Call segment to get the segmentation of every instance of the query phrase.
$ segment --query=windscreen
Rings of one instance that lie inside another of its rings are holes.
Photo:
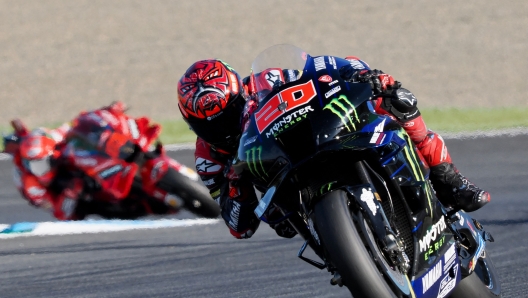
[[[284,44],[279,44],[271,47],[260,53],[252,63],[252,73],[251,77],[255,91],[260,101],[273,90],[278,88],[283,84],[295,81],[301,77],[307,60],[308,55],[301,49],[292,45]]]

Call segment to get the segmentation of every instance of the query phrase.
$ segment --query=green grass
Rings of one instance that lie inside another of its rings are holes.
[[[421,111],[428,127],[433,130],[440,132],[484,131],[517,127],[526,127],[528,130],[528,107],[521,108],[469,109],[425,109]],[[161,141],[166,144],[185,143],[196,141],[196,136],[188,127],[182,119],[170,121],[161,121],[162,128]],[[5,132],[11,131],[7,126],[0,126],[0,129]],[[58,124],[49,126],[55,128]]]
[[[504,108],[486,109],[482,108],[476,109],[457,109],[453,108],[447,109],[425,109],[421,111],[428,128],[440,132],[487,131],[497,129],[501,129],[519,127],[528,127],[528,107],[522,108]],[[174,121],[167,121],[161,122],[163,129],[161,139],[165,144],[177,143],[194,142],[196,138],[195,134],[189,129],[183,120],[178,120]]]
[[[476,109],[426,109],[421,112],[428,127],[433,130],[442,132],[483,131],[519,127],[528,127],[528,107],[516,108],[511,107],[507,108],[502,108],[486,109],[482,108]]]

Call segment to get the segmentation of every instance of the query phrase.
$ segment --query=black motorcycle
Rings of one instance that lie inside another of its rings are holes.
[[[286,219],[306,241],[297,256],[315,267],[330,271],[332,285],[346,286],[355,297],[500,297],[501,288],[497,273],[485,248],[485,241],[493,242],[491,235],[483,229],[479,222],[462,211],[445,207],[438,200],[428,178],[429,170],[421,160],[410,138],[399,124],[388,117],[376,114],[370,101],[373,94],[369,84],[345,82],[339,75],[339,67],[349,64],[360,69],[365,66],[355,60],[347,60],[329,56],[312,57],[300,49],[290,45],[276,45],[262,52],[253,63],[251,82],[256,89],[259,107],[251,117],[242,135],[237,157],[233,163],[236,173],[250,176],[255,186],[264,193],[254,213],[261,219],[273,225]],[[284,217],[271,222],[268,218],[269,209],[280,209]],[[302,254],[309,245],[322,261],[308,259]]]

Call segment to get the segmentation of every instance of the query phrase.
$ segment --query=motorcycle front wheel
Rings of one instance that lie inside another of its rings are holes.
[[[354,297],[371,297],[382,298],[407,297],[412,295],[406,295],[402,293],[395,294],[394,290],[389,286],[382,273],[372,258],[378,258],[374,248],[368,246],[371,241],[363,241],[358,231],[362,230],[361,226],[355,221],[349,208],[349,199],[344,191],[338,190],[327,194],[315,205],[315,226],[323,245],[328,253],[331,262],[336,268],[342,279],[343,283],[349,290]],[[407,289],[409,286],[407,276],[401,276],[405,281]]]
[[[158,187],[180,198],[184,203],[183,207],[193,213],[201,217],[210,218],[217,218],[220,214],[220,207],[211,197],[208,190],[204,185],[185,176],[172,168],[169,168],[166,174],[158,183]]]

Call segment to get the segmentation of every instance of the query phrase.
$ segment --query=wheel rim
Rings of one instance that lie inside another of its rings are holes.
[[[360,217],[362,224],[362,229],[366,235],[366,240],[368,241],[368,245],[367,249],[370,253],[375,255],[373,256],[375,260],[381,260],[381,262],[377,261],[378,269],[382,274],[386,276],[392,281],[392,285],[396,286],[404,295],[410,295],[412,289],[411,289],[407,280],[408,279],[406,275],[401,273],[397,268],[393,268],[393,266],[390,266],[375,241],[374,236],[366,220],[361,216]]]

